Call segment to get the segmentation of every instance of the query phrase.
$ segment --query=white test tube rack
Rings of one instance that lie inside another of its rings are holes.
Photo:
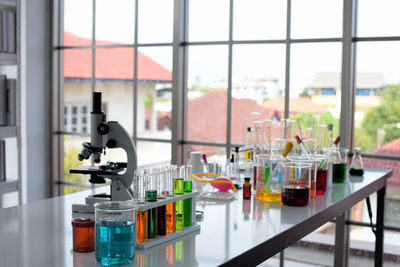
[[[146,211],[150,209],[176,202],[185,199],[192,198],[192,226],[186,226],[181,230],[176,230],[172,233],[167,233],[166,235],[158,236],[152,239],[148,239],[144,243],[135,241],[135,248],[145,250],[170,241],[176,239],[180,238],[184,236],[192,233],[196,233],[196,234],[200,232],[200,226],[196,220],[196,198],[199,194],[198,191],[189,192],[179,195],[176,194],[172,196],[163,198],[157,198],[157,201],[153,202],[137,202],[137,211]]]

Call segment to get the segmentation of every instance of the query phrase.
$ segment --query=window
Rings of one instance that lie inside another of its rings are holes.
[[[63,104],[65,105],[64,109],[66,112],[64,115],[64,128],[67,132],[82,133],[88,133],[87,130],[90,126],[88,122],[90,122],[90,115],[89,113],[83,111],[87,111],[90,105],[89,103],[85,104],[86,103],[67,103],[67,102]]]

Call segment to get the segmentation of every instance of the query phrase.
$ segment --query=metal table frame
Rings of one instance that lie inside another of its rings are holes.
[[[280,252],[281,266],[283,266],[283,250],[318,228],[325,223],[336,217],[336,233],[335,240],[334,263],[334,267],[344,267],[348,266],[349,234],[349,227],[347,221],[350,208],[375,192],[378,192],[377,205],[376,239],[375,244],[375,266],[380,267],[383,263],[383,245],[384,223],[384,205],[386,190],[386,180],[392,175],[392,171],[388,171],[385,175],[371,183],[369,186],[363,188],[330,206],[321,212],[310,217],[296,226],[289,229],[283,233],[281,233],[253,248],[229,260],[219,266],[256,266]]]

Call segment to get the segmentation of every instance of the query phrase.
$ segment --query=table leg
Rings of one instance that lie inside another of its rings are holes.
[[[283,249],[280,253],[280,266],[279,264],[280,267],[284,267],[284,251]]]
[[[379,267],[383,265],[383,250],[384,228],[384,214],[385,204],[386,184],[384,187],[380,189],[377,193],[377,209],[376,230],[375,252],[375,267]]]
[[[348,265],[348,260],[349,238],[349,227],[347,224],[348,216],[349,212],[345,211],[341,216],[336,217],[336,229],[335,238],[334,261],[334,267],[347,267]]]

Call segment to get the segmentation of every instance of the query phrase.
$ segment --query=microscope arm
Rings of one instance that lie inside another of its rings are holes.
[[[133,193],[131,187],[137,166],[137,155],[135,146],[132,139],[127,132],[118,122],[114,121],[110,121],[106,123],[109,128],[107,135],[106,146],[109,148],[121,148],[126,151],[127,157],[127,164],[126,171],[121,174],[113,174],[106,177],[112,180],[111,192],[112,200],[127,200],[133,198]],[[122,186],[125,190],[120,190]]]

